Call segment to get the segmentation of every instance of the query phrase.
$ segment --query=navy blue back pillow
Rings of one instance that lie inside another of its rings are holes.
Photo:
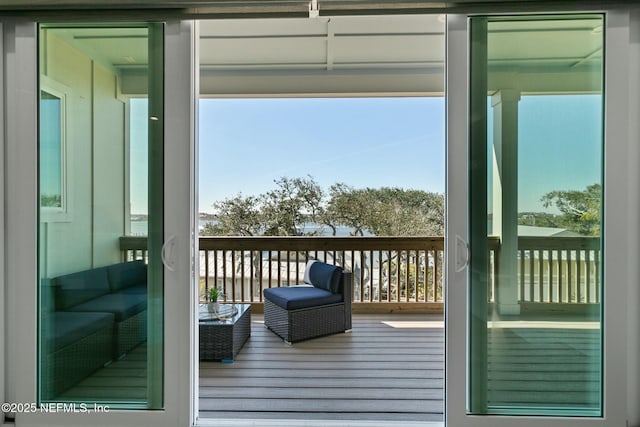
[[[337,266],[317,261],[308,264],[305,276],[309,283],[315,287],[323,289],[335,294],[341,292],[340,284],[342,269],[338,266]]]

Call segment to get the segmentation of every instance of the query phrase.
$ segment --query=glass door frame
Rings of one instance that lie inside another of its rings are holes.
[[[194,422],[192,379],[194,363],[191,359],[195,327],[184,319],[193,319],[194,283],[194,233],[195,221],[192,215],[195,204],[195,193],[184,188],[193,189],[194,171],[196,83],[192,21],[165,21],[164,96],[165,100],[164,154],[164,183],[164,342],[163,389],[164,410],[112,410],[107,414],[81,414],[62,411],[46,413],[35,411],[16,413],[15,420],[18,425],[79,426],[109,425],[114,426],[147,425],[163,426],[190,425]],[[37,403],[37,303],[37,205],[37,101],[38,87],[37,70],[38,42],[36,21],[3,21],[4,40],[15,48],[10,52],[4,51],[6,92],[5,103],[13,107],[6,111],[6,192],[5,242],[14,242],[16,249],[6,254],[6,331],[7,369],[3,384],[12,384],[3,397],[3,402]]]
[[[470,82],[470,40],[468,15],[449,15],[447,22],[447,69],[446,73],[447,133],[446,244],[447,276],[445,305],[445,386],[446,390],[445,419],[447,425],[477,427],[530,426],[534,419],[537,426],[625,426],[627,417],[627,357],[626,286],[634,279],[628,274],[627,261],[629,239],[639,231],[626,210],[618,207],[626,206],[628,198],[637,188],[637,183],[628,184],[627,154],[632,143],[628,137],[628,87],[629,12],[617,11],[605,11],[605,115],[604,180],[605,184],[604,223],[604,313],[603,418],[593,418],[468,415],[469,397],[469,314],[470,310],[468,261],[469,253],[469,172]]]
[[[165,43],[165,98],[172,101],[165,104],[165,160],[173,166],[165,170],[165,234],[168,241],[175,271],[165,270],[166,299],[165,322],[165,411],[113,411],[108,418],[50,414],[20,414],[20,422],[31,425],[155,425],[159,426],[194,425],[197,409],[197,389],[195,340],[195,277],[197,273],[197,233],[195,217],[196,137],[197,82],[196,55],[197,43],[192,22],[176,21],[167,23]],[[5,47],[9,41],[14,50],[3,55],[5,80],[5,105],[12,105],[4,114],[4,162],[3,188],[6,210],[0,213],[4,226],[2,242],[12,242],[0,263],[0,273],[4,267],[0,300],[6,307],[5,317],[12,323],[5,325],[4,341],[0,340],[0,350],[6,350],[3,367],[10,366],[1,382],[16,386],[0,395],[1,400],[9,402],[32,402],[36,397],[35,321],[36,243],[36,165],[37,33],[36,22],[3,21]],[[630,238],[640,231],[628,212],[615,207],[628,205],[627,199],[637,190],[638,182],[627,183],[630,172],[627,155],[633,152],[628,136],[628,92],[629,16],[624,10],[607,12],[606,64],[606,114],[605,245],[606,283],[619,283],[621,288],[605,289],[605,337],[604,418],[536,418],[537,426],[623,426],[627,411],[626,351],[615,353],[614,348],[626,349],[626,286],[636,278],[626,264]],[[447,263],[446,310],[446,422],[453,426],[531,426],[531,417],[472,417],[466,415],[467,397],[467,295],[466,248],[464,243],[468,238],[467,214],[468,65],[467,15],[448,15],[447,33],[447,228],[446,249]]]

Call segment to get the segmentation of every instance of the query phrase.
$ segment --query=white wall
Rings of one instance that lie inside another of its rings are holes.
[[[121,257],[118,240],[124,233],[125,179],[124,104],[115,98],[117,82],[116,77],[112,73],[98,65],[94,63],[93,142],[94,151],[93,156],[93,261],[96,265],[112,264],[120,261]]]
[[[119,261],[118,238],[124,234],[124,131],[124,103],[116,98],[117,90],[117,79],[114,74],[49,31],[46,37],[41,40],[46,43],[44,60],[41,66],[47,77],[69,88],[71,93],[67,100],[68,121],[67,144],[67,182],[69,198],[68,217],[65,221],[48,222],[41,227],[41,239],[47,246],[41,253],[44,258],[42,276],[48,277],[113,263]]]

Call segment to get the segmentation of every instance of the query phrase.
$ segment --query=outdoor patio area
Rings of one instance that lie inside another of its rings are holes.
[[[252,315],[252,335],[233,363],[200,362],[200,418],[266,418],[352,420],[443,421],[444,353],[444,333],[442,315],[353,315],[353,329],[351,333],[333,335],[288,345],[263,326],[262,315]]]
[[[412,421],[442,421],[444,400],[444,332],[442,316],[431,314],[353,314],[353,332],[341,333],[288,345],[264,327],[262,314],[252,314],[251,335],[233,363],[199,362],[199,414],[201,418],[244,419],[286,419]],[[495,320],[489,322],[488,392],[489,404],[495,408],[527,403],[546,408],[596,408],[601,395],[599,378],[601,374],[597,357],[600,339],[599,323],[574,316],[556,316],[553,320],[527,315],[516,321]],[[66,401],[104,400],[108,396],[121,396],[123,401],[144,403],[146,392],[146,343],[123,358],[98,371],[59,397]]]

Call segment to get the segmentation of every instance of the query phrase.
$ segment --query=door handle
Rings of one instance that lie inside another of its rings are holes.
[[[174,251],[175,245],[176,235],[173,235],[166,240],[162,247],[161,254],[161,258],[164,265],[169,271],[174,272],[175,270],[175,266]]]
[[[470,251],[468,242],[460,236],[456,234],[455,253],[455,262],[456,272],[461,272],[468,267],[470,258]]]

